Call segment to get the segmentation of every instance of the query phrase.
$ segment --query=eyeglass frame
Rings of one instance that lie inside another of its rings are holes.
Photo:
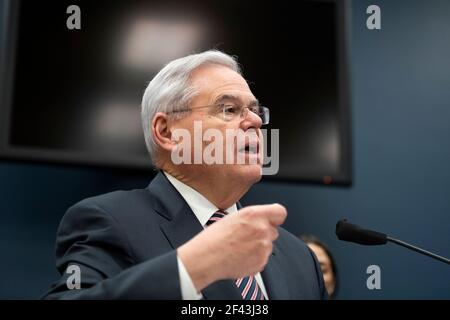
[[[201,106],[168,112],[166,114],[186,112],[193,110],[200,109],[209,108],[213,107],[222,109],[223,116],[223,120],[227,122],[232,121],[232,119],[226,121],[225,108],[226,106],[231,107],[236,107],[240,108],[240,112],[239,116],[242,120],[246,117],[249,111],[253,113],[258,116],[261,120],[263,125],[268,125],[270,122],[270,109],[266,107],[260,105],[248,106],[244,106],[235,104],[227,103],[221,103],[219,104],[214,104],[203,106]],[[260,112],[255,112],[250,108],[257,108],[262,111],[263,117]],[[263,116],[267,118],[265,122]],[[246,113],[244,116],[244,112]]]

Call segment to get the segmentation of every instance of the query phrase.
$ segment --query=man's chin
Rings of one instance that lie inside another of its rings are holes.
[[[218,175],[222,178],[230,179],[232,181],[238,181],[244,185],[250,186],[260,181],[262,177],[262,166],[259,164],[226,164],[224,165],[216,165],[208,166],[208,174]]]
[[[250,184],[252,184],[256,183],[260,181],[262,177],[262,166],[258,164],[247,164],[243,165],[237,165],[240,177],[243,181],[245,181]]]

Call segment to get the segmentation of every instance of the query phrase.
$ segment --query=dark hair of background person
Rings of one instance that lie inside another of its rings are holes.
[[[331,299],[335,299],[336,296],[339,288],[339,281],[337,269],[336,264],[336,262],[331,252],[328,248],[320,239],[313,235],[309,234],[306,234],[298,236],[307,244],[314,244],[322,248],[328,256],[330,260],[332,271],[334,276],[335,284],[333,293],[328,297]]]

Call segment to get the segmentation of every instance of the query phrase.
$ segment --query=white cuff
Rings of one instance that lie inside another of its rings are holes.
[[[179,257],[177,257],[179,275],[181,292],[182,298],[184,300],[199,300],[203,298],[202,294],[197,292],[197,291],[185,267],[183,263]]]

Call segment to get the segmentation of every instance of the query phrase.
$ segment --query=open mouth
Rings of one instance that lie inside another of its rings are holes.
[[[252,154],[258,154],[259,152],[259,144],[258,142],[254,142],[252,143],[247,143],[244,147],[239,150],[239,152],[243,153]]]

